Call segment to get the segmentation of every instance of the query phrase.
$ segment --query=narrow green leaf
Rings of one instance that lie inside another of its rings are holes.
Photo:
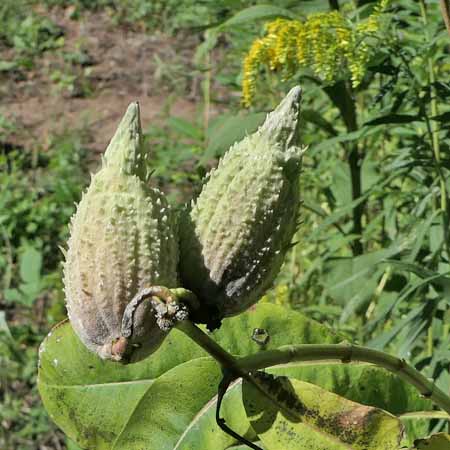
[[[8,339],[13,340],[13,338],[7,322],[6,319],[6,315],[4,311],[0,311],[0,333],[1,333],[8,338]]]
[[[345,306],[341,316],[341,321],[344,322],[356,311],[363,307],[373,294],[378,282],[382,269],[378,264],[385,259],[395,255],[401,251],[402,245],[394,244],[390,248],[352,258],[332,258],[325,262],[324,267],[324,284],[327,294],[341,304]]]
[[[353,132],[340,134],[341,135],[326,140],[312,147],[313,152],[319,152],[325,149],[327,149],[336,144],[339,143],[349,142],[364,138],[378,132],[380,130],[376,128],[365,127],[360,128],[360,129]]]
[[[417,412],[412,412],[403,414],[398,417],[402,420],[410,420],[425,419],[429,420],[436,419],[441,419],[450,420],[450,415],[443,411],[415,411]]]
[[[397,114],[388,114],[383,116],[373,119],[369,121],[364,124],[366,126],[372,126],[386,124],[413,123],[411,122],[420,121],[423,119],[419,115]]]
[[[450,111],[447,111],[447,112],[434,116],[430,117],[430,119],[435,121],[447,123],[450,121]]]
[[[313,124],[322,129],[332,136],[337,136],[338,133],[331,123],[324,118],[320,113],[315,110],[309,109],[302,109],[301,113],[302,117],[305,121]]]

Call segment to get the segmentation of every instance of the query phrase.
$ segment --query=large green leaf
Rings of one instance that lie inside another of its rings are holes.
[[[238,443],[218,429],[215,423],[216,391],[221,375],[217,363],[208,358],[202,350],[176,329],[171,332],[162,345],[152,356],[137,364],[125,365],[100,360],[96,355],[88,351],[75,335],[69,323],[65,322],[53,329],[42,345],[40,355],[39,388],[44,404],[52,418],[74,442],[84,449],[113,450],[142,449],[184,449],[212,448],[222,450]],[[293,343],[338,343],[341,338],[319,323],[310,320],[298,313],[267,303],[262,303],[243,314],[224,321],[222,328],[210,335],[231,353],[240,356]],[[419,398],[418,394],[395,377],[381,370],[361,365],[312,365],[295,363],[288,366],[271,368],[272,372],[308,381],[362,403],[378,406],[396,414],[428,409],[429,403]],[[257,439],[246,419],[241,399],[241,383],[235,383],[226,395],[221,413],[231,427],[251,439]],[[252,339],[254,328],[264,329],[270,339],[264,345]]]
[[[400,421],[394,416],[379,409],[355,403],[312,384],[286,377],[272,377],[262,374],[259,378],[262,387],[270,393],[270,397],[261,395],[260,390],[244,380],[243,387],[243,401],[252,426],[267,449],[274,450],[288,449],[295,450],[397,450],[402,436],[402,427]]]
[[[201,410],[214,395],[222,375],[219,367],[215,361],[210,358],[199,358],[180,365],[167,372],[153,382],[148,388],[135,406],[124,427],[111,448],[121,450],[125,449],[136,450],[147,449],[172,450],[179,437],[189,426],[192,421],[194,413]]]
[[[41,346],[38,385],[44,404],[52,418],[70,438],[83,448],[108,449],[116,448],[133,449],[132,443],[124,444],[125,435],[130,443],[147,429],[161,426],[155,411],[179,402],[176,398],[194,394],[196,387],[190,385],[197,383],[202,395],[197,396],[200,403],[186,402],[187,409],[180,412],[180,427],[172,427],[171,440],[165,437],[172,447],[180,437],[182,430],[215,395],[219,378],[217,363],[204,359],[206,353],[176,329],[171,332],[158,351],[142,362],[130,365],[122,365],[102,360],[87,350],[74,333],[69,323],[65,322],[53,329]],[[251,339],[253,328],[264,328],[270,337],[264,348],[273,349],[291,342],[305,343],[338,342],[340,338],[323,326],[299,314],[271,304],[261,304],[244,314],[224,321],[223,327],[212,335],[222,346],[235,355],[245,355],[263,350],[261,345]],[[161,387],[165,386],[169,403],[163,404],[164,397],[156,403],[150,400]],[[166,384],[165,379],[171,379],[173,384]],[[211,383],[205,386],[205,380],[210,378]],[[149,448],[162,449],[159,444]],[[180,382],[173,382],[172,374]],[[177,417],[179,413],[173,413],[173,418]]]
[[[432,404],[429,400],[422,398],[415,388],[405,383],[393,374],[369,364],[343,365],[338,363],[312,364],[303,362],[268,369],[268,372],[277,375],[282,375],[312,383],[355,402],[384,409],[393,414],[399,415],[409,411],[418,411],[432,409]],[[220,431],[215,423],[215,411],[217,403],[216,395],[198,414],[177,443],[176,450],[186,450],[200,448],[203,442],[204,448],[218,449],[225,448],[233,443],[234,439]],[[227,425],[240,434],[251,440],[255,438],[246,415],[241,399],[241,381],[233,383],[224,398],[220,416],[226,419]],[[410,440],[427,434],[428,422],[418,420],[413,423],[419,425],[411,430],[412,435]]]
[[[432,404],[429,400],[422,398],[415,388],[405,383],[393,374],[369,364],[343,365],[338,363],[312,364],[303,362],[268,369],[268,373],[287,376],[293,379],[307,381],[355,402],[380,408],[397,415],[410,411],[428,410],[432,408]],[[234,442],[233,438],[221,432],[215,422],[215,414],[217,402],[216,395],[197,415],[180,438],[173,450],[187,450],[200,448],[225,449]],[[253,441],[256,437],[246,416],[245,411],[241,398],[242,381],[236,381],[229,388],[224,398],[221,410],[221,414],[230,428],[248,439]],[[428,420],[408,420],[407,424],[410,431],[409,442],[426,434],[428,430]]]

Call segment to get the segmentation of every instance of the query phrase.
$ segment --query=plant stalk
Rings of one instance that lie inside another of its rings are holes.
[[[339,10],[339,5],[338,0],[329,0],[330,9],[333,10]]]
[[[440,208],[442,212],[445,247],[447,251],[447,257],[450,258],[450,251],[448,229],[449,223],[448,216],[447,193],[445,178],[442,168],[442,165],[440,147],[439,130],[436,121],[432,120],[430,125],[431,127],[432,147],[440,184]],[[431,98],[430,102],[431,116],[434,117],[438,115],[438,106],[435,86],[436,80],[435,72],[432,57],[428,55],[427,60],[428,76],[431,92]],[[423,23],[424,23],[426,41],[428,42],[432,41],[427,30],[428,22],[428,18],[426,6],[424,0],[419,0],[420,9]],[[445,3],[447,7],[446,10],[448,12],[449,7],[446,0]],[[442,11],[445,12],[443,7]]]
[[[270,350],[239,358],[235,358],[190,320],[186,319],[177,323],[176,327],[201,347],[219,363],[224,371],[228,371],[236,378],[240,377],[250,382],[268,397],[272,397],[270,393],[261,388],[260,384],[255,381],[252,372],[274,366],[296,362],[331,361],[339,360],[343,363],[360,362],[366,362],[382,368],[394,374],[407,383],[414,386],[424,397],[429,399],[450,416],[450,396],[437,387],[433,380],[426,377],[403,359],[373,349],[351,344],[305,344],[284,346],[276,350]]]
[[[351,86],[341,81],[337,83],[333,86],[324,88],[324,90],[334,104],[339,110],[341,114],[347,130],[350,134],[358,129],[356,107],[352,92]],[[359,199],[362,195],[362,177],[361,170],[362,158],[357,144],[353,142],[347,144],[347,162],[349,166],[352,191],[352,201]],[[361,240],[363,227],[362,222],[366,201],[356,204],[353,210],[353,226],[352,233],[358,236],[353,243],[352,248],[353,256],[358,256],[364,253],[363,245]]]
[[[377,350],[355,345],[341,344],[305,344],[284,346],[279,349],[266,351],[240,358],[236,358],[230,354],[199,328],[187,319],[179,323],[176,327],[194,341],[216,360],[224,369],[228,369],[237,377],[241,377],[255,385],[252,375],[252,372],[274,366],[296,362],[328,361],[339,360],[343,363],[358,362],[370,363],[383,368],[397,376],[409,384],[413,385],[424,397],[428,398],[444,411],[450,415],[450,397],[437,387],[434,382],[426,377],[404,360]],[[259,390],[262,388],[256,383]]]
[[[238,360],[224,349],[197,326],[189,320],[180,321],[175,327],[185,334],[209,354],[224,368],[228,369],[238,377],[248,378],[249,372],[238,364]]]
[[[376,350],[355,345],[341,344],[303,344],[286,346],[276,350],[266,351],[239,359],[238,364],[244,371],[253,371],[277,365],[299,362],[340,360],[344,363],[357,362],[367,362],[383,368],[396,375],[409,384],[413,385],[424,397],[428,398],[450,415],[450,397],[435,385],[433,381],[427,378],[404,360]]]

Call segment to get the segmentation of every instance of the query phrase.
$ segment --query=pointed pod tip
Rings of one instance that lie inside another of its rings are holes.
[[[298,85],[293,87],[280,103],[272,112],[268,114],[264,123],[259,130],[259,132],[263,133],[273,141],[277,142],[283,145],[285,149],[292,145],[295,145],[298,129],[300,109],[300,105],[302,97],[302,88]]]
[[[298,112],[302,96],[302,91],[300,86],[294,86],[288,93],[285,97],[273,112],[272,114],[276,114],[280,117],[294,114],[298,114]]]
[[[134,125],[140,128],[140,107],[138,101],[133,101],[135,102],[130,103],[120,125],[126,125],[130,126]]]
[[[137,174],[145,171],[143,166],[145,157],[142,154],[142,135],[139,104],[136,100],[135,102],[130,103],[118,126],[118,127],[105,152],[105,166],[111,167],[115,166],[122,172],[130,174]]]
[[[138,101],[134,101],[130,103],[127,109],[127,113],[129,111],[131,111],[135,113],[139,114],[140,106]]]
[[[288,101],[291,103],[299,103],[301,99],[302,94],[302,90],[300,86],[298,85],[292,88],[286,96],[284,101]]]

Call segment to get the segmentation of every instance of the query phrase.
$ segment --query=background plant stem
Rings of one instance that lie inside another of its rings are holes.
[[[334,85],[324,89],[334,104],[339,110],[348,132],[355,132],[358,128],[357,122],[356,107],[351,87],[348,83],[339,82]],[[352,196],[353,201],[361,197],[362,193],[361,168],[361,157],[357,143],[351,142],[346,145],[347,157],[347,162],[349,166],[351,182]],[[362,255],[364,251],[361,239],[362,229],[362,219],[366,202],[364,201],[355,206],[352,213],[353,219],[353,224],[352,233],[358,236],[352,243],[352,251],[354,256]]]
[[[330,8],[333,10],[339,10],[339,5],[338,0],[329,0]]]
[[[448,32],[450,35],[450,5],[449,0],[440,0],[440,5],[445,24]]]
[[[447,191],[445,181],[445,177],[443,173],[442,166],[438,125],[435,120],[431,120],[430,129],[431,127],[432,143],[432,147],[440,183],[440,208],[442,212],[444,236],[445,245],[447,252],[447,256],[450,257],[450,252],[448,238],[448,226],[449,224],[447,210]],[[434,117],[438,115],[438,109],[435,85],[436,79],[432,57],[428,55],[427,59],[428,77],[431,90],[431,96],[430,103],[431,117]],[[425,26],[425,30],[427,30],[428,20],[427,10],[424,0],[419,0],[421,14],[423,22]],[[427,32],[424,33],[428,43],[432,39]]]

